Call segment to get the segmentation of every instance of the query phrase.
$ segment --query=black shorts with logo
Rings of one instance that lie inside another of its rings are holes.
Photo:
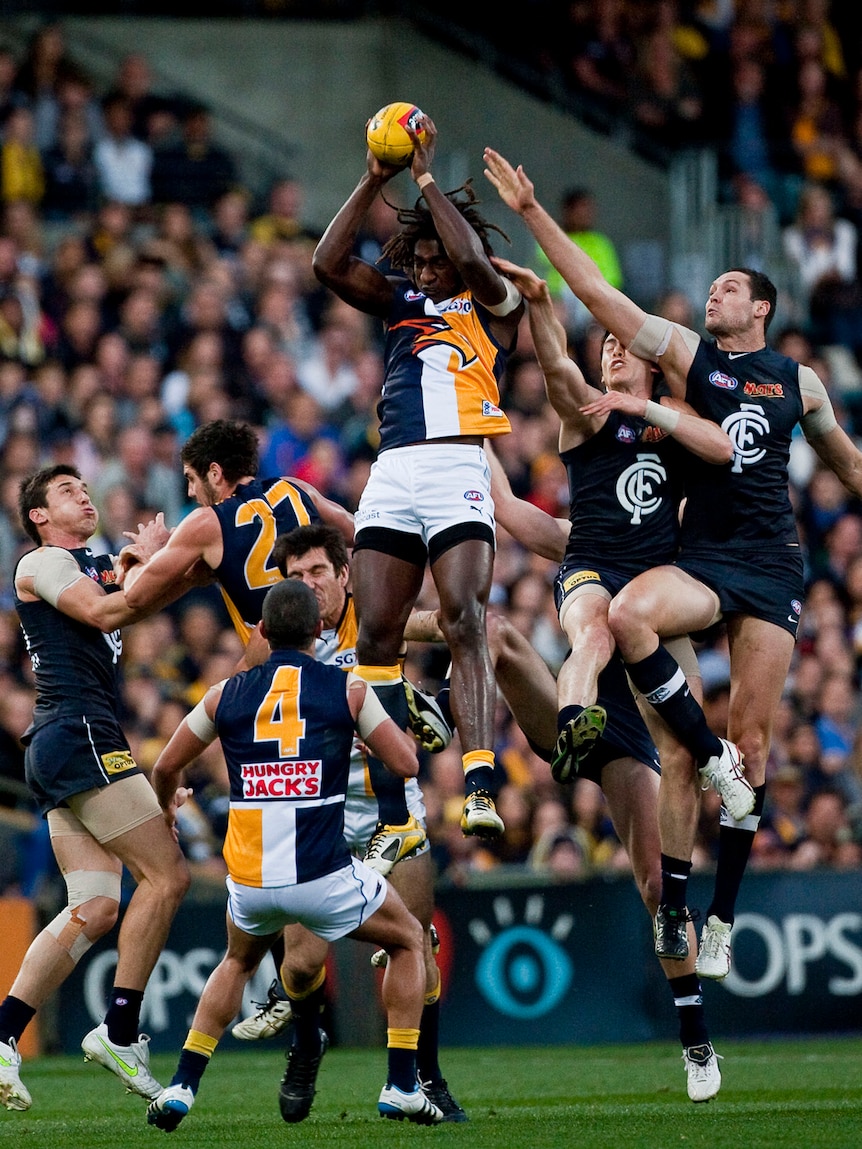
[[[64,805],[69,796],[98,788],[140,772],[119,724],[108,716],[99,714],[91,717],[84,715],[62,715],[37,727],[25,736],[25,778],[42,813]]]
[[[623,589],[642,570],[611,566],[603,561],[597,561],[574,553],[567,553],[554,580],[554,600],[558,614],[565,599],[575,588],[588,584],[602,586],[612,598]]]
[[[798,545],[788,545],[779,549],[766,549],[755,552],[727,550],[721,553],[682,552],[674,565],[712,589],[718,596],[724,619],[733,614],[742,614],[775,624],[797,637],[804,593],[804,572],[802,551]]]

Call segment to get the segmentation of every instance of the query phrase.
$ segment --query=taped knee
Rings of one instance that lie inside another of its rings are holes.
[[[121,879],[118,873],[78,870],[65,875],[69,903],[45,928],[69,954],[76,964],[97,939],[90,939],[85,935],[86,918],[79,914],[80,908],[87,902],[97,897],[104,897],[116,902],[119,907]]]

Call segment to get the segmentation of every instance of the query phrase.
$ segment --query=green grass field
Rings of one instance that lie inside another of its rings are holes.
[[[281,1051],[270,1044],[248,1053],[217,1053],[205,1077],[194,1109],[175,1133],[167,1135],[146,1125],[143,1100],[124,1094],[118,1081],[102,1069],[75,1058],[47,1058],[25,1063],[22,1075],[35,1100],[28,1114],[0,1111],[0,1144],[23,1149],[134,1149],[166,1143],[179,1149],[270,1149],[274,1146],[336,1146],[357,1149],[437,1145],[482,1149],[615,1149],[620,1146],[641,1149],[857,1149],[862,1143],[862,1038],[716,1044],[723,1055],[723,1088],[718,1100],[696,1106],[687,1100],[682,1062],[673,1043],[634,1046],[447,1049],[443,1060],[452,1090],[470,1114],[470,1124],[424,1128],[379,1119],[375,1102],[385,1074],[385,1052],[332,1049],[322,1064],[314,1109],[302,1125],[284,1125],[278,1111],[277,1090],[284,1063]],[[156,1074],[166,1083],[176,1059],[162,1054],[152,1059]]]

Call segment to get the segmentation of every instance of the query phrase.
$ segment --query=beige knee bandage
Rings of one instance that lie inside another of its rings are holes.
[[[121,875],[110,872],[75,870],[65,875],[69,903],[45,928],[69,954],[76,964],[94,943],[83,933],[87,920],[78,913],[79,908],[95,897],[106,897],[120,904]]]

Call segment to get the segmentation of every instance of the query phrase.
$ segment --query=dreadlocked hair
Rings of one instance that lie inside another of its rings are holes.
[[[420,240],[440,240],[431,213],[421,195],[413,208],[395,208],[398,221],[403,229],[390,238],[384,246],[377,262],[381,263],[387,260],[393,269],[409,274],[412,269],[415,244]],[[477,234],[487,255],[493,255],[493,250],[489,241],[489,231],[496,231],[507,243],[511,243],[509,236],[498,226],[486,220],[474,206],[480,202],[473,188],[472,177],[460,188],[444,193]]]

